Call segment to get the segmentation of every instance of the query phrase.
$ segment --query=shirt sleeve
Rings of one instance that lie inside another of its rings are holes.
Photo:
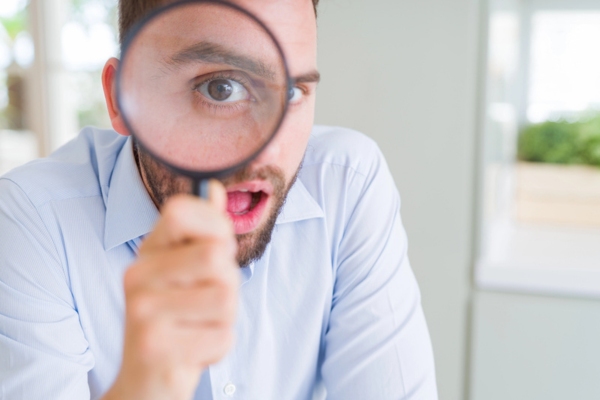
[[[322,376],[329,400],[379,399],[384,400],[437,400],[433,354],[428,330],[420,302],[420,292],[407,257],[407,237],[400,218],[400,199],[391,176],[381,153],[376,149],[376,161],[366,174],[356,173],[353,186],[357,192],[348,194],[348,199],[353,198],[350,214],[338,249],[334,290],[329,324],[325,337],[325,349],[322,367]]]
[[[56,399],[89,399],[90,395],[87,379],[87,374],[93,366],[94,361],[83,333],[69,286],[67,275],[51,237],[37,210],[22,190],[10,180],[3,178],[0,182],[0,398],[15,400]]]

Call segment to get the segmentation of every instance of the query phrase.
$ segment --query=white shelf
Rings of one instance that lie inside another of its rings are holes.
[[[489,264],[482,260],[477,266],[475,280],[478,287],[482,289],[553,295],[594,298],[600,298],[600,270],[570,269],[542,269],[523,265],[517,266],[513,265]]]
[[[500,290],[568,296],[600,298],[600,229],[518,225],[507,223],[497,223],[490,227],[486,247],[476,266],[475,279],[477,286],[483,289]]]

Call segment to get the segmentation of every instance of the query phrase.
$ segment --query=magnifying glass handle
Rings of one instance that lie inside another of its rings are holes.
[[[196,195],[203,199],[208,199],[209,195],[209,181],[207,180],[197,180],[195,178],[192,184],[192,194]]]

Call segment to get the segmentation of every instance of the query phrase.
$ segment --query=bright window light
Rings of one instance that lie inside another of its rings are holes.
[[[527,111],[528,120],[533,123],[562,118],[577,117],[581,112],[596,108],[600,109],[600,53],[599,49],[600,37],[600,12],[562,11],[541,11],[534,14],[532,24],[529,105]]]
[[[25,8],[28,2],[27,0],[2,0],[0,3],[0,18],[8,18],[14,16],[18,12]]]

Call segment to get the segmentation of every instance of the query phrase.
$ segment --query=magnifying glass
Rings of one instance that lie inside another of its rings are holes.
[[[172,3],[153,12],[134,28],[125,40],[119,69],[117,73],[117,101],[127,129],[147,152],[176,173],[190,177],[193,182],[193,192],[205,199],[208,195],[208,179],[224,177],[245,166],[264,149],[279,129],[287,109],[291,87],[288,69],[282,50],[275,37],[260,20],[247,11],[233,4],[217,0],[184,0]]]

